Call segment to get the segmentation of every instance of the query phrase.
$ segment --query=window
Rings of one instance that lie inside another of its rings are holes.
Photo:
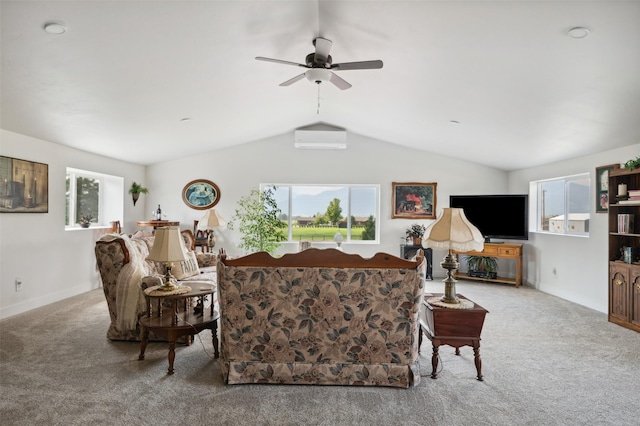
[[[268,187],[275,188],[274,195],[278,206],[282,212],[281,219],[288,224],[288,241],[294,241],[329,242],[333,243],[336,232],[341,232],[345,242],[378,242],[379,234],[378,224],[379,208],[379,185],[303,185],[281,184],[262,184],[262,190]]]
[[[530,186],[530,198],[535,201],[530,204],[530,208],[535,208],[536,212],[530,216],[536,221],[535,225],[531,223],[534,232],[546,232],[550,233],[580,236],[589,236],[590,204],[590,177],[588,173],[565,177],[532,182]]]
[[[90,217],[91,226],[108,226],[111,221],[122,220],[124,208],[124,178],[71,168],[67,168],[66,179],[66,206],[65,227],[70,228],[77,228],[82,217]]]

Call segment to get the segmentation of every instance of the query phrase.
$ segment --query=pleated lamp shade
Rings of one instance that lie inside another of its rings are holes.
[[[198,221],[197,229],[202,230],[214,229],[222,227],[226,225],[226,222],[215,209],[211,209],[206,211],[203,217]]]
[[[428,248],[434,248],[451,250],[463,252],[472,250],[481,251],[484,249],[484,238],[480,232],[474,225],[469,222],[461,208],[444,208],[439,218],[426,229],[422,239],[423,247]]]
[[[155,239],[149,255],[147,259],[159,262],[174,262],[187,261],[188,259],[184,242],[179,230],[179,227],[160,227],[155,230]]]

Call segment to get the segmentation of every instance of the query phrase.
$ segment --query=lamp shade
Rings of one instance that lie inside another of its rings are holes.
[[[149,255],[147,259],[150,260],[160,262],[172,262],[187,261],[188,259],[184,242],[180,234],[179,227],[160,227],[155,230],[155,239]]]
[[[423,236],[423,247],[428,248],[436,248],[460,251],[471,251],[469,250],[482,251],[484,248],[484,239],[481,233],[465,216],[463,209],[459,208],[445,208],[438,219],[427,228]]]
[[[225,226],[226,222],[215,209],[211,209],[206,211],[202,218],[198,221],[197,229],[202,230],[213,229]]]

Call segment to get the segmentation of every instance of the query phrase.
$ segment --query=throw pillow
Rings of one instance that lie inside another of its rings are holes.
[[[174,264],[172,271],[172,275],[176,277],[179,280],[192,276],[200,274],[195,252],[191,251],[188,254],[189,260],[180,262]]]

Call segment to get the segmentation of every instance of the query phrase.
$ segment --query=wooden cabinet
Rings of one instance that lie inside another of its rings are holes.
[[[633,330],[640,332],[640,257],[640,206],[640,202],[621,200],[617,197],[618,185],[625,184],[629,190],[640,190],[640,170],[615,169],[609,172],[609,194],[608,226],[609,236],[608,240],[609,280],[609,321]],[[619,228],[619,215],[629,215],[633,218],[632,225],[628,230]],[[632,256],[627,256],[626,263],[624,253],[625,248],[631,248]]]
[[[521,286],[523,274],[522,272],[523,256],[523,244],[493,243],[485,243],[483,252],[470,251],[468,252],[454,252],[458,255],[480,256],[513,259],[516,263],[516,275],[514,279],[512,279],[501,277],[499,273],[497,278],[493,279],[476,277],[472,277],[466,274],[456,273],[456,278],[461,278],[471,280],[479,280],[489,282],[495,282],[513,284],[517,287]]]
[[[622,262],[610,262],[609,303],[609,321],[626,327],[640,332],[640,267]]]

